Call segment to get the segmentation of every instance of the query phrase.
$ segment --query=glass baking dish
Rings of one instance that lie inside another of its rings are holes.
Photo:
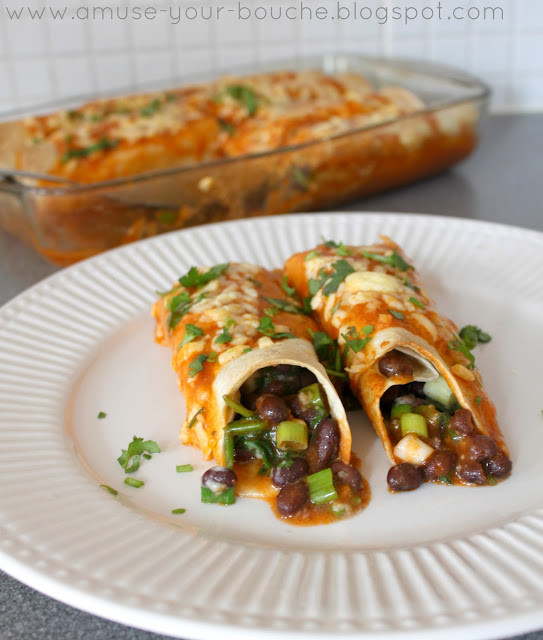
[[[222,220],[297,211],[322,210],[390,188],[406,184],[441,171],[466,157],[476,146],[480,121],[488,101],[489,89],[476,78],[440,65],[401,60],[368,58],[354,55],[330,55],[298,61],[284,61],[250,70],[239,70],[239,74],[278,70],[318,69],[328,74],[351,72],[365,76],[376,89],[389,85],[397,85],[409,90],[424,102],[424,108],[415,113],[381,123],[352,129],[314,141],[269,151],[140,174],[136,176],[83,185],[45,176],[0,169],[0,226],[27,242],[53,263],[66,265],[112,247],[175,229]],[[90,100],[86,97],[33,109],[31,113],[14,112],[1,116],[2,121],[65,109]],[[142,88],[142,92],[159,89],[154,86]],[[198,77],[199,83],[211,77]]]

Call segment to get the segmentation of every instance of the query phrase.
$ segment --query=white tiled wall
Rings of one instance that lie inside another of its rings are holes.
[[[231,69],[276,59],[332,52],[354,52],[375,55],[400,56],[444,62],[481,76],[494,90],[493,109],[498,110],[526,110],[543,109],[543,0],[356,0],[356,8],[371,19],[337,19],[338,0],[242,0],[241,4],[255,11],[257,7],[284,11],[289,7],[297,12],[297,19],[237,19],[238,0],[130,0],[126,3],[113,0],[5,0],[0,5],[0,110],[76,95],[134,87],[152,81],[176,79],[202,71]],[[221,5],[223,9],[218,19],[183,20],[175,25],[166,13],[158,13],[154,20],[90,20],[74,19],[75,8],[146,8],[185,10],[190,7],[217,10]],[[457,6],[464,15],[471,6],[472,15],[494,6],[496,19],[454,19],[451,14]],[[426,17],[433,9],[434,17],[430,19],[417,18],[406,22],[403,18],[409,7],[415,7],[419,13],[426,7]],[[308,8],[315,12],[318,7],[325,7],[333,18],[322,20],[308,18]],[[52,19],[48,10],[70,7],[65,19]],[[31,19],[26,8],[46,10],[42,19]],[[22,19],[10,19],[6,11],[24,8]],[[340,4],[353,12],[355,0],[339,0]],[[306,7],[305,18],[298,17],[302,6]],[[393,15],[402,15],[402,20],[393,19]],[[439,3],[442,19],[437,17]]]

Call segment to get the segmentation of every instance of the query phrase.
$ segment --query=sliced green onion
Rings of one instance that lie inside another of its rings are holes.
[[[176,508],[171,511],[172,514],[184,514],[186,511],[186,509],[184,508]]]
[[[424,384],[423,391],[426,396],[437,402],[441,405],[447,408],[451,408],[457,400],[444,378],[440,375],[437,379],[429,381]]]
[[[331,469],[328,468],[308,476],[307,480],[309,488],[311,502],[315,504],[321,504],[330,502],[337,499],[338,495],[333,484],[333,477]]]
[[[400,424],[403,437],[404,436],[409,433],[413,433],[424,437],[428,437],[427,421],[422,415],[411,413],[404,413],[400,418]]]
[[[307,448],[308,444],[308,431],[307,424],[301,420],[282,421],[277,427],[276,436],[277,448],[281,450],[303,450]]]
[[[397,404],[392,407],[391,412],[391,418],[399,418],[401,415],[412,412],[412,408],[411,404],[407,403],[403,403],[401,404]]]
[[[118,491],[110,486],[105,484],[101,484],[100,487],[103,488],[111,494],[114,495],[118,495]]]
[[[247,418],[255,416],[255,412],[245,408],[239,403],[235,401],[228,395],[223,395],[223,399],[226,404],[237,413]]]
[[[219,504],[230,505],[235,502],[235,487],[230,487],[223,491],[219,493],[215,493],[206,487],[202,486],[201,489],[201,503]]]
[[[186,464],[182,465],[176,465],[176,471],[177,473],[190,472],[194,469],[192,465],[190,464]]]
[[[140,488],[140,487],[144,486],[144,482],[131,477],[127,477],[124,479],[124,483],[129,486],[136,488]]]
[[[260,459],[262,462],[260,473],[267,473],[274,465],[275,453],[272,444],[268,441],[261,438],[241,437],[236,443],[239,447],[250,451],[254,454],[256,458]]]

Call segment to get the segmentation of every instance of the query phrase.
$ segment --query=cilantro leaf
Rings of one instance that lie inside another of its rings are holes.
[[[208,356],[205,354],[200,354],[190,363],[189,368],[189,378],[193,377],[198,373],[202,371],[204,362],[208,360]]]
[[[120,465],[122,466],[126,473],[131,473],[139,469],[141,455],[147,452],[148,454],[159,453],[160,449],[158,445],[155,441],[149,440],[144,441],[142,437],[138,437],[134,436],[132,442],[130,442],[127,448],[122,450],[121,456],[117,459]]]
[[[337,250],[336,252],[338,256],[343,256],[343,257],[347,256],[352,255],[353,251],[345,246],[343,242],[340,242],[339,244],[332,240],[325,241],[323,237],[323,245],[328,248]]]
[[[388,265],[401,271],[406,271],[414,268],[408,263],[397,253],[396,249],[394,249],[391,255],[386,256],[379,254],[366,251],[362,251],[362,255],[368,259],[375,260]]]
[[[354,270],[350,263],[345,260],[340,260],[333,263],[332,266],[333,271],[330,273],[326,273],[324,269],[320,269],[318,275],[318,279],[309,279],[308,283],[310,296],[313,296],[317,293],[319,289],[323,288],[323,295],[329,295],[337,290],[338,287],[349,274],[354,272]]]
[[[346,334],[341,334],[345,341],[345,348],[344,353],[346,357],[350,348],[355,354],[360,351],[367,345],[371,338],[368,334],[368,327],[370,334],[373,330],[373,328],[370,324],[363,328],[363,332],[366,336],[365,338],[361,338],[358,332],[354,326],[349,327]]]
[[[218,344],[222,344],[230,342],[232,339],[232,335],[228,329],[226,325],[225,327],[224,325],[222,333],[216,338],[214,342]]]
[[[187,288],[200,288],[209,282],[219,277],[228,267],[230,263],[225,263],[214,266],[204,273],[200,273],[197,267],[193,267],[183,276],[179,278],[180,284]]]
[[[297,298],[296,292],[295,288],[288,285],[288,281],[286,276],[285,274],[282,278],[281,288],[285,293],[285,294],[290,297]]]
[[[412,304],[419,307],[419,308],[426,309],[426,305],[421,301],[414,297],[410,297],[409,300]]]
[[[304,309],[288,301],[278,298],[274,298],[264,297],[264,301],[265,300],[276,308],[281,311],[294,314],[300,314],[305,315]]]
[[[404,320],[405,318],[404,314],[402,312],[394,310],[389,308],[388,310],[391,315],[395,318],[399,320]]]
[[[249,281],[253,283],[257,288],[261,288],[262,287],[262,283],[254,278],[250,277],[249,276]]]
[[[479,343],[487,343],[491,341],[491,336],[478,327],[474,325],[467,325],[460,330],[459,335],[469,349],[472,350]]]
[[[410,280],[407,278],[405,278],[403,282],[403,284],[412,290],[418,293],[419,291],[420,293],[420,287],[417,286],[412,284]]]
[[[311,251],[305,256],[305,257],[304,261],[308,261],[313,259],[319,256],[320,255],[318,251],[316,249]]]
[[[225,96],[229,96],[244,105],[249,116],[254,116],[259,106],[259,99],[257,95],[250,86],[239,84],[241,85],[232,85],[227,87],[216,96],[216,101],[221,102]]]
[[[265,315],[260,318],[260,322],[259,324],[258,331],[264,335],[270,337],[274,339],[289,338],[296,338],[293,334],[289,332],[275,332],[275,326],[270,316]]]
[[[95,152],[111,149],[114,149],[119,144],[119,140],[111,140],[103,136],[99,141],[84,148],[68,149],[61,158],[61,162],[65,163],[74,158],[83,158]]]
[[[475,365],[475,360],[474,356],[468,348],[464,341],[460,339],[451,339],[448,343],[449,350],[453,350],[458,351],[461,353],[469,360],[468,369],[473,369]]]
[[[166,304],[166,308],[170,310],[170,313],[168,317],[168,330],[171,332],[177,325],[181,319],[191,308],[193,303],[191,298],[188,292],[184,291],[179,294],[169,299]]]
[[[185,325],[185,333],[181,342],[180,347],[189,342],[190,342],[196,338],[204,335],[204,331],[199,327],[193,324],[189,323]]]
[[[160,109],[160,100],[157,98],[155,98],[147,105],[140,110],[140,115],[146,117],[150,117]]]
[[[107,414],[105,412],[101,411],[100,411],[97,416],[98,419],[102,419],[106,418]]]

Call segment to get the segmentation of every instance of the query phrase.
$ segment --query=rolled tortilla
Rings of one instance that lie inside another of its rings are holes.
[[[508,456],[507,448],[498,424],[495,408],[484,389],[481,374],[474,365],[473,356],[460,338],[458,329],[454,323],[440,314],[419,280],[416,272],[397,245],[388,238],[382,237],[381,243],[363,247],[348,247],[331,242],[319,246],[313,251],[296,254],[286,262],[285,271],[288,281],[312,308],[314,317],[329,336],[337,340],[342,352],[351,388],[362,404],[383,444],[391,463],[396,464],[407,460],[399,456],[383,415],[381,399],[392,386],[432,381],[442,376],[461,408],[470,411],[479,435],[487,436],[495,442],[499,453]],[[384,376],[379,369],[379,360],[392,351],[406,356],[412,367],[412,375]],[[460,466],[470,456],[459,444],[455,452]],[[454,482],[463,482],[455,474]],[[426,449],[429,457],[433,450]]]
[[[225,395],[239,402],[241,386],[258,370],[281,364],[295,365],[311,371],[316,377],[326,395],[331,415],[338,423],[340,431],[339,459],[349,464],[351,452],[351,435],[343,406],[324,368],[319,361],[309,337],[308,329],[316,331],[315,322],[303,312],[296,301],[288,298],[281,286],[281,275],[250,264],[230,264],[196,271],[201,275],[216,272],[217,276],[200,286],[185,287],[178,284],[155,303],[152,312],[156,320],[156,341],[173,349],[172,365],[177,374],[179,387],[186,400],[187,414],[181,429],[181,442],[199,447],[207,459],[214,458],[221,465],[225,464],[224,429],[234,416],[234,411],[222,400]],[[196,327],[202,332],[188,342],[186,336],[191,336],[191,327]],[[226,332],[232,337],[227,341],[221,341]]]

